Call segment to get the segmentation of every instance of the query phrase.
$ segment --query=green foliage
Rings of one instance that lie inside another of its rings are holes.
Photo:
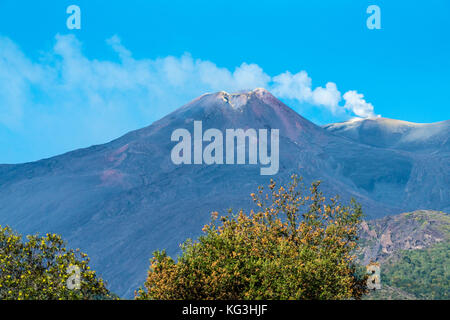
[[[368,295],[364,296],[363,299],[366,300],[415,300],[418,298],[417,297],[413,295],[398,288],[392,287],[383,282],[381,290],[371,290]]]
[[[112,297],[102,279],[97,278],[95,272],[90,269],[88,256],[78,250],[66,249],[65,244],[59,235],[51,234],[41,237],[37,235],[29,235],[26,242],[22,241],[22,236],[12,231],[10,227],[0,227],[0,300],[14,300],[83,299],[107,299]],[[68,273],[69,267],[80,269],[80,288],[69,289],[67,283],[69,277],[74,278],[76,272]]]
[[[431,248],[418,250],[404,250],[400,252],[399,256],[383,265],[382,272],[382,283],[398,288],[413,294],[417,297],[423,299],[443,299],[448,300],[450,297],[449,293],[450,283],[450,271],[448,267],[450,264],[450,244],[447,240],[446,242],[435,245]]]
[[[357,227],[361,220],[361,207],[354,202],[349,206],[341,206],[336,199],[331,199],[328,203],[319,190],[319,182],[313,183],[308,196],[303,196],[303,188],[299,188],[299,179],[293,175],[292,181],[286,188],[282,186],[278,188],[272,180],[267,193],[260,186],[258,193],[251,195],[259,209],[258,212],[251,211],[248,215],[241,211],[237,214],[224,216],[219,219],[217,212],[213,213],[212,222],[204,227],[202,236],[196,241],[187,240],[182,247],[183,252],[177,263],[163,251],[154,253],[144,289],[140,289],[136,295],[136,299],[337,299],[360,298],[366,291],[365,283],[366,277],[358,274],[352,253],[357,245]]]

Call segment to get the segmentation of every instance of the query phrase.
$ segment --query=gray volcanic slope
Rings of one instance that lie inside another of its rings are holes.
[[[170,255],[179,254],[179,244],[187,238],[198,236],[203,225],[209,221],[211,211],[223,211],[230,207],[247,209],[253,207],[249,195],[259,185],[267,185],[271,176],[260,176],[260,165],[173,165],[170,156],[171,150],[176,143],[170,139],[173,130],[184,127],[193,133],[193,120],[203,120],[203,131],[209,128],[225,129],[230,128],[267,128],[280,129],[280,170],[273,178],[284,183],[292,173],[300,173],[307,183],[319,179],[324,181],[323,190],[328,195],[340,194],[344,201],[354,197],[363,204],[364,211],[370,218],[419,209],[449,210],[450,206],[448,122],[423,128],[417,140],[412,133],[403,141],[397,130],[393,134],[402,142],[398,148],[389,144],[391,132],[386,133],[385,145],[371,144],[361,138],[346,134],[346,129],[322,128],[306,120],[262,88],[250,92],[232,95],[224,92],[203,95],[160,120],[145,128],[131,132],[107,144],[94,146],[36,162],[16,165],[0,165],[0,225],[8,224],[22,233],[51,232],[62,234],[71,247],[79,247],[90,255],[94,268],[105,278],[114,292],[125,297],[132,297],[134,290],[143,284],[153,250],[166,248]],[[443,126],[443,140],[433,139],[434,126]]]

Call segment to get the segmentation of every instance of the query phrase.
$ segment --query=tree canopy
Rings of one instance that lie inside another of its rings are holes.
[[[358,233],[358,225],[361,221],[362,209],[353,199],[349,205],[341,205],[337,198],[331,198],[328,202],[319,189],[320,182],[315,182],[311,185],[309,194],[304,195],[305,189],[297,176],[293,175],[290,183],[286,186],[278,186],[272,179],[267,191],[262,186],[251,195],[258,209],[246,214],[242,210],[235,214],[231,212],[220,217],[218,213],[214,212],[210,223],[203,228],[203,233],[197,241],[187,240],[182,246],[182,253],[177,262],[167,255],[165,251],[156,251],[153,256],[145,285],[136,292],[136,299],[335,299],[361,298],[366,292],[366,276],[358,272],[354,254],[357,245]]]
[[[0,226],[0,300],[20,300],[93,299],[109,299],[114,296],[107,290],[103,281],[97,277],[95,271],[90,269],[88,256],[80,251],[66,248],[65,243],[58,234],[48,234],[44,236],[30,235],[26,237],[27,241],[23,241],[22,236],[14,231],[8,226],[4,227]]]

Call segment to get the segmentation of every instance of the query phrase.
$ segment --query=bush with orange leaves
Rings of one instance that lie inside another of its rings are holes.
[[[250,194],[258,207],[257,212],[251,211],[248,215],[241,211],[236,215],[222,216],[219,220],[217,212],[213,213],[211,223],[203,228],[204,234],[196,241],[187,240],[182,246],[182,254],[176,262],[163,251],[154,253],[145,286],[136,292],[136,299],[334,299],[342,299],[359,298],[366,293],[366,277],[357,271],[354,254],[357,244],[357,233],[362,214],[361,206],[352,201],[349,206],[340,205],[335,197],[328,202],[319,190],[320,182],[312,183],[309,195],[303,195],[304,188],[300,185],[300,179],[294,174],[289,185],[277,187],[272,180],[267,193],[259,186],[257,194]]]

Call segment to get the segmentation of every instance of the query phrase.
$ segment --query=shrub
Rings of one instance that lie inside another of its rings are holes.
[[[275,182],[271,181],[267,192],[260,186],[256,194],[250,194],[259,209],[246,214],[241,210],[237,215],[229,214],[218,219],[218,213],[214,212],[210,223],[203,228],[204,234],[196,241],[187,240],[182,246],[182,253],[177,262],[162,251],[155,251],[144,287],[136,291],[136,299],[316,299],[340,299],[359,298],[366,293],[365,276],[358,273],[353,253],[357,245],[357,228],[362,216],[361,206],[353,201],[349,206],[340,205],[337,198],[332,198],[328,202],[319,190],[320,181],[311,185],[310,194],[304,197],[299,178],[294,174],[289,185],[277,187]]]
[[[84,299],[107,299],[112,298],[102,279],[97,278],[95,272],[90,269],[88,256],[78,250],[66,249],[65,243],[59,235],[53,234],[47,234],[43,237],[32,235],[26,237],[28,241],[22,241],[22,236],[16,233],[8,226],[0,227],[0,300],[15,300]],[[79,270],[79,283],[75,279]],[[68,281],[72,283],[72,286],[68,285]]]

